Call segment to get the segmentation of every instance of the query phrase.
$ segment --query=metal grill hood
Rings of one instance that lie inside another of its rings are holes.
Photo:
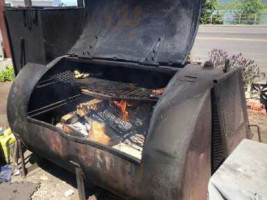
[[[84,30],[75,44],[68,53],[79,57],[92,58],[97,58],[113,60],[117,60],[155,65],[162,64],[172,66],[180,66],[184,64],[191,49],[195,39],[201,8],[201,0],[96,0],[85,0],[85,4],[87,15],[84,26]]]

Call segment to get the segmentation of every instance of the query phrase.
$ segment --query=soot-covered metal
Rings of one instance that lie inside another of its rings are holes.
[[[132,0],[87,0],[85,2],[83,28],[74,44],[66,55],[62,55],[46,65],[41,62],[27,63],[18,74],[9,94],[8,107],[8,117],[11,128],[30,150],[62,167],[74,172],[77,165],[84,175],[87,181],[105,189],[125,199],[168,199],[193,200],[206,199],[208,179],[243,138],[249,137],[247,117],[241,71],[238,69],[226,72],[220,69],[189,64],[185,62],[193,44],[197,28],[200,11],[200,0],[183,1],[179,0],[136,1]]]

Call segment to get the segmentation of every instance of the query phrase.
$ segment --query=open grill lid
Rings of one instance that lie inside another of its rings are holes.
[[[195,39],[201,7],[201,0],[85,0],[87,15],[83,31],[80,37],[72,48],[69,53],[78,57],[95,58],[118,60],[141,63],[152,65],[157,65],[161,64],[173,66],[180,66],[184,64],[191,49]]]

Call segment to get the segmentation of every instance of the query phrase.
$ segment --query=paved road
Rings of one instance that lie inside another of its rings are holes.
[[[208,59],[208,54],[211,50],[216,49],[221,49],[226,50],[229,54],[233,54],[242,53],[246,57],[255,60],[258,65],[267,73],[267,26],[200,26],[196,40],[193,49],[192,54],[194,61],[204,61]]]

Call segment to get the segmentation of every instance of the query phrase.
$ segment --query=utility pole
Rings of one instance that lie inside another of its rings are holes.
[[[2,41],[4,49],[4,56],[8,57],[9,59],[11,56],[10,46],[9,44],[8,37],[5,25],[4,19],[4,15],[3,13],[5,5],[5,0],[0,0],[0,28],[2,36]]]

